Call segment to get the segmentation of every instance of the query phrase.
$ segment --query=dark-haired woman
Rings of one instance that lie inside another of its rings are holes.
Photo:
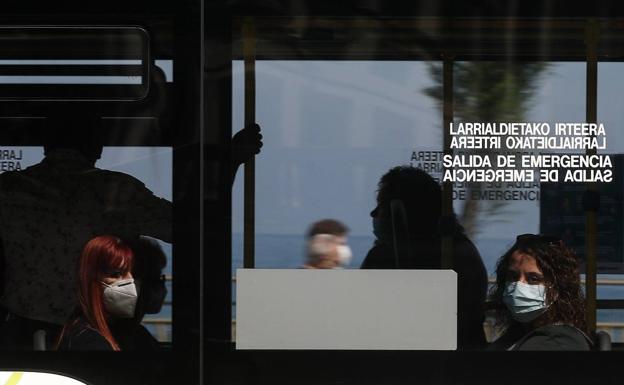
[[[497,327],[504,330],[502,336],[491,344],[490,348],[502,350],[589,350],[592,343],[587,334],[584,300],[576,256],[561,240],[548,236],[525,234],[517,238],[516,242],[509,251],[498,260],[496,285],[492,288],[492,299],[496,307]]]
[[[93,238],[85,246],[80,257],[79,268],[79,307],[70,321],[66,323],[59,338],[58,349],[63,350],[121,350],[111,331],[111,323],[120,318],[130,318],[134,317],[137,298],[137,292],[131,272],[134,261],[134,256],[131,248],[120,239],[114,236],[105,235]]]

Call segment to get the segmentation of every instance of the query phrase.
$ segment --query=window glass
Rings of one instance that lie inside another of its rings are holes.
[[[157,196],[172,201],[172,151],[170,147],[104,147],[101,158],[96,164],[97,168],[123,173],[135,177]],[[172,245],[168,243],[156,240],[164,252],[167,262],[162,272],[166,279],[167,294],[163,305],[158,314],[146,314],[142,322],[155,338],[162,342],[171,342],[172,318]],[[22,170],[40,162],[44,156],[42,147],[30,146],[1,146],[0,151],[0,172]]]
[[[454,69],[454,112],[455,122],[467,121],[478,122],[546,122],[552,125],[557,122],[584,122],[585,101],[583,97],[585,86],[585,63],[519,63],[511,64],[504,62],[458,62]],[[480,252],[490,277],[494,277],[497,259],[514,243],[516,234],[540,233],[540,183],[499,184],[494,186],[483,183],[469,186],[455,186],[456,194],[461,190],[465,191],[465,199],[455,199],[455,210],[467,233],[473,240]],[[503,193],[496,196],[492,191]]]
[[[336,218],[350,227],[349,242],[354,254],[350,267],[358,268],[373,241],[370,211],[374,208],[378,180],[390,167],[411,163],[412,151],[441,151],[441,115],[434,100],[423,91],[435,86],[429,72],[429,66],[427,62],[315,61],[258,61],[256,65],[257,120],[262,126],[264,146],[256,161],[256,268],[296,268],[304,263],[304,235],[311,223],[323,218]],[[236,178],[233,195],[233,268],[242,267],[242,178]],[[243,128],[243,66],[241,61],[233,61],[233,131]]]
[[[430,64],[426,62],[354,61],[257,61],[256,66],[256,119],[261,124],[264,145],[261,153],[256,159],[256,205],[255,266],[259,268],[297,268],[306,263],[306,233],[312,223],[324,218],[335,218],[349,227],[348,240],[353,256],[347,268],[359,268],[374,240],[370,212],[374,209],[378,179],[393,166],[412,164],[412,154],[418,151],[436,154],[442,146],[441,115],[434,100],[424,92],[436,86],[430,75]],[[233,273],[243,266],[243,177],[235,179],[232,198],[233,232]],[[242,61],[233,61],[233,133],[243,127],[244,74]],[[236,297],[235,283],[232,298]]]

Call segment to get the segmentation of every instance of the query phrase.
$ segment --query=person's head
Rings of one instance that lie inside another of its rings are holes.
[[[309,229],[307,235],[311,237],[317,234],[327,234],[346,237],[347,233],[349,232],[349,228],[344,224],[337,220],[333,219],[322,219],[312,224]]]
[[[167,263],[166,255],[157,241],[148,237],[140,237],[131,243],[135,256],[135,262],[133,271],[133,275],[137,285],[139,296],[136,313],[137,320],[140,320],[144,314],[156,314],[160,312],[162,306],[167,293],[165,278],[162,272]]]
[[[86,114],[78,114],[74,112],[65,114],[53,115],[46,118],[44,141],[44,153],[47,157],[53,150],[72,150],[80,153],[88,161],[94,164],[101,156],[103,148],[103,144],[100,135],[101,120],[99,116]]]
[[[311,225],[307,233],[308,238],[307,247],[307,262],[306,266],[312,266],[318,268],[336,268],[348,266],[352,257],[352,253],[347,241],[348,227],[339,221],[332,219],[324,219],[316,222]]]
[[[514,245],[498,261],[496,272],[496,283],[492,289],[492,299],[497,307],[497,320],[499,325],[509,325],[512,319],[529,327],[560,323],[571,325],[586,331],[584,299],[581,287],[577,259],[574,253],[558,238],[540,235],[526,234],[518,237]]]
[[[137,295],[131,271],[134,263],[134,254],[130,247],[117,237],[109,235],[102,235],[91,239],[84,247],[80,256],[78,277],[79,283],[79,303],[83,316],[90,326],[99,331],[115,350],[119,348],[109,329],[109,321],[116,318],[133,318],[136,304]]]
[[[401,201],[405,209],[409,231],[412,235],[425,234],[430,234],[438,230],[438,225],[441,215],[441,200],[442,194],[440,185],[427,173],[417,168],[409,166],[396,166],[383,175],[378,183],[376,206],[370,214],[373,219],[373,225],[378,238],[384,238],[383,234],[391,234],[391,203],[395,200]]]

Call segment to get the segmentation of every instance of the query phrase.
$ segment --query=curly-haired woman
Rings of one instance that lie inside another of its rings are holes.
[[[491,297],[496,307],[496,316],[497,326],[503,329],[503,335],[491,344],[490,349],[511,350],[589,350],[592,343],[587,335],[584,300],[576,256],[561,240],[549,236],[526,234],[517,237],[515,244],[498,261],[496,273],[497,278],[491,292]]]

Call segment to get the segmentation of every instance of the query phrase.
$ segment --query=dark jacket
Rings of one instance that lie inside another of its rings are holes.
[[[590,350],[593,344],[588,336],[579,329],[569,325],[546,325],[524,334],[517,328],[513,328],[505,333],[490,345],[489,350],[508,350],[531,351],[585,351]]]
[[[130,350],[151,351],[157,351],[161,349],[159,343],[144,326],[132,319],[122,319],[110,325],[111,331],[116,341],[119,345],[121,350],[126,351]]]
[[[93,328],[83,319],[79,318],[75,324],[67,330],[60,343],[58,349],[61,350],[104,351],[112,351],[113,349],[106,339],[97,330]]]
[[[143,325],[139,324],[133,320],[120,320],[110,325],[111,332],[121,350],[130,350],[153,351],[159,350],[160,346],[158,342]],[[59,350],[88,350],[92,351],[101,350],[113,350],[111,346],[105,338],[95,329],[90,326],[83,318],[79,318],[76,324],[67,331],[59,346]]]

